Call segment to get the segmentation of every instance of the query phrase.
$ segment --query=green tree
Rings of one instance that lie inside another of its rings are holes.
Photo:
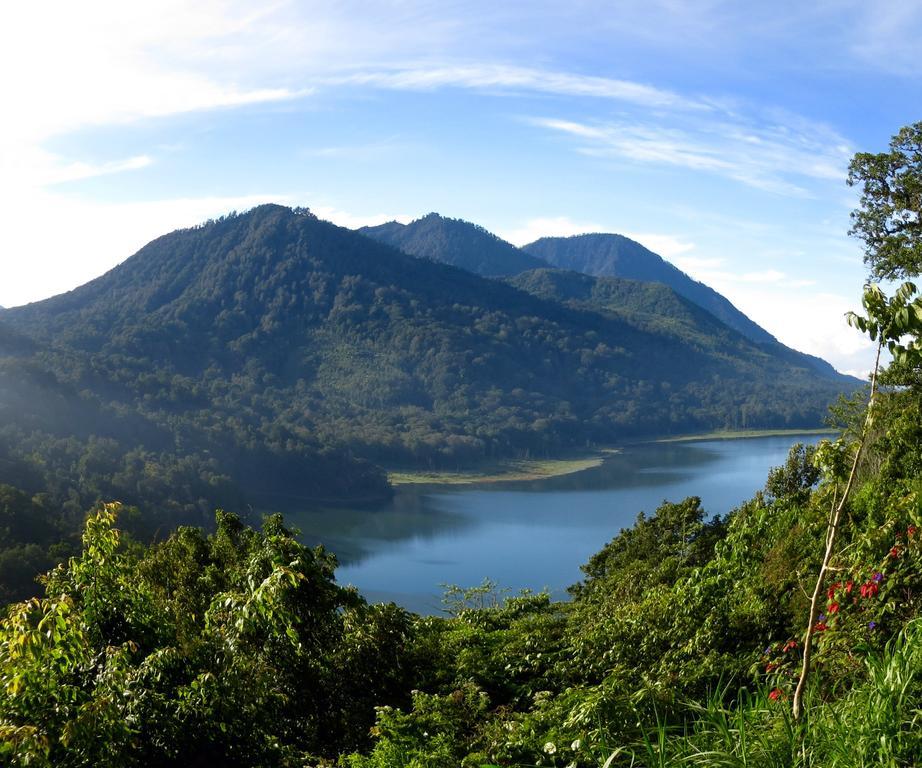
[[[3,765],[70,766],[275,766],[302,765],[318,754],[333,756],[346,747],[362,746],[374,721],[374,704],[408,703],[411,681],[400,678],[410,626],[406,614],[392,606],[367,608],[354,592],[333,582],[334,557],[298,544],[275,516],[267,519],[261,532],[243,526],[235,516],[219,513],[217,531],[210,536],[186,527],[149,551],[126,543],[115,526],[119,505],[105,505],[87,521],[81,553],[45,577],[45,596],[12,606],[0,624],[0,761]],[[387,667],[385,674],[374,676],[375,659]]]
[[[880,279],[902,279],[920,274],[922,270],[922,121],[902,128],[892,139],[889,152],[856,154],[849,167],[848,185],[861,187],[860,207],[852,213],[853,226],[850,232],[864,242],[866,263],[870,266],[873,277]]]

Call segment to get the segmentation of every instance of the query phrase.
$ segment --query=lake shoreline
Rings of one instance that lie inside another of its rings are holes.
[[[809,429],[724,430],[702,433],[627,441],[620,446],[600,448],[593,451],[571,454],[551,459],[508,459],[482,465],[476,468],[457,470],[412,471],[397,469],[388,471],[388,482],[396,488],[402,486],[458,486],[542,480],[571,474],[600,466],[607,458],[623,451],[625,446],[654,443],[686,442],[708,440],[728,440],[767,437],[834,435],[837,431],[827,428]]]
[[[416,472],[396,470],[388,472],[388,480],[392,486],[425,485],[449,486],[531,481],[545,479],[571,474],[600,466],[608,456],[618,453],[621,449],[608,448],[580,454],[569,458],[507,460],[486,465],[479,469],[452,471],[420,471]]]
[[[659,438],[652,441],[643,441],[662,443],[697,441],[708,440],[727,440],[766,437],[804,436],[833,435],[837,434],[838,430],[827,428],[803,429],[777,429],[755,430],[726,430]]]

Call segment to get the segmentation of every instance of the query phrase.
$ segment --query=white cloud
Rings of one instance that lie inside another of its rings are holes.
[[[496,233],[509,242],[517,246],[523,246],[543,237],[567,237],[575,235],[604,231],[603,227],[595,223],[577,222],[565,216],[533,218],[518,226],[510,228],[500,228]]]
[[[285,195],[257,194],[242,196],[186,198],[110,204],[89,202],[41,191],[34,194],[15,219],[11,218],[4,222],[2,268],[3,279],[0,283],[0,306],[15,306],[67,291],[99,276],[127,258],[152,239],[176,229],[191,226],[235,210],[244,210],[268,201],[291,203]]]
[[[762,273],[746,273],[739,275],[728,272],[691,272],[692,276],[704,282],[726,297],[741,311],[785,344],[801,351],[818,356],[830,362],[840,371],[859,371],[862,376],[869,370],[873,362],[873,344],[863,335],[845,323],[845,313],[860,306],[860,299],[833,293],[804,289],[803,281],[791,280],[775,270],[767,270]]]
[[[682,238],[670,234],[626,231],[596,223],[576,221],[566,216],[533,218],[518,226],[498,229],[497,234],[517,246],[523,246],[543,237],[567,237],[581,234],[596,233],[611,233],[620,234],[636,241],[668,260],[672,260],[682,254],[694,249],[694,244]]]
[[[682,238],[667,234],[661,234],[625,231],[622,234],[640,243],[653,252],[674,263],[677,258],[690,251],[695,249],[696,245]]]
[[[754,188],[782,195],[804,197],[811,196],[810,183],[835,181],[838,185],[844,180],[851,151],[846,141],[826,127],[799,120],[799,129],[723,113],[715,113],[705,116],[685,116],[680,119],[670,114],[633,115],[630,120],[587,122],[549,117],[528,119],[531,124],[577,139],[576,151],[591,156],[616,158],[637,163],[671,166],[722,176]]]
[[[310,205],[311,212],[320,218],[349,229],[356,229],[366,226],[374,226],[393,221],[397,221],[405,224],[411,222],[416,217],[405,214],[386,214],[382,213],[372,214],[356,214],[333,207],[321,205]]]
[[[320,81],[333,85],[367,85],[382,88],[409,90],[429,90],[446,87],[460,87],[474,89],[500,89],[533,91],[563,95],[607,99],[648,107],[688,110],[710,110],[711,106],[705,101],[687,98],[671,91],[646,84],[619,79],[500,64],[474,64],[447,66],[423,64],[412,68],[356,73],[328,78]]]

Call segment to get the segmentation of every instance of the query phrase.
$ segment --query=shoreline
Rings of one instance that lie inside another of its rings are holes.
[[[837,434],[838,430],[830,428],[806,428],[802,429],[776,429],[754,430],[723,430],[711,432],[660,438],[649,441],[659,443],[681,442],[705,440],[726,440],[765,437],[779,437],[805,435],[832,435]]]
[[[600,466],[609,456],[622,452],[623,447],[606,447],[567,458],[503,460],[477,468],[461,470],[433,470],[427,471],[387,470],[388,481],[393,487],[426,485],[439,486],[462,486],[508,482],[522,482],[547,479],[575,473]],[[632,441],[626,444],[685,442],[705,440],[726,440],[764,437],[810,435],[835,435],[837,430],[826,428],[805,429],[726,430]]]
[[[394,487],[412,485],[466,485],[539,480],[571,474],[599,466],[609,456],[621,450],[609,448],[595,451],[572,458],[507,460],[498,462],[483,468],[457,471],[446,470],[420,471],[409,471],[395,470],[387,472],[388,480]]]

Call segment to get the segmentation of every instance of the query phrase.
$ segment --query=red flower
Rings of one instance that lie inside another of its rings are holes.
[[[862,598],[874,598],[879,592],[879,584],[873,580],[861,585],[860,592]]]
[[[838,612],[839,608],[839,602],[833,602],[829,604],[827,609],[829,614],[833,614]]]
[[[797,648],[798,645],[796,641],[790,640],[783,646],[782,652],[786,652],[793,649]]]
[[[907,533],[910,537],[911,536],[915,535],[916,531],[917,530],[915,526],[909,526],[907,529]]]
[[[827,592],[828,597],[830,600],[833,598],[836,591],[841,585],[839,581],[830,586]]]
[[[814,627],[814,632],[822,632],[828,629],[826,622],[821,621],[816,623]]]
[[[896,546],[895,546],[891,548],[889,552],[889,556],[893,558],[898,558],[900,554],[900,548]]]
[[[852,580],[848,580],[845,587],[846,594],[850,594],[851,593],[853,589],[854,583]]]
[[[765,672],[768,673],[774,670],[778,665],[775,663],[768,663],[765,668]]]
[[[775,701],[782,699],[783,694],[781,690],[775,687],[769,694],[769,699]]]

